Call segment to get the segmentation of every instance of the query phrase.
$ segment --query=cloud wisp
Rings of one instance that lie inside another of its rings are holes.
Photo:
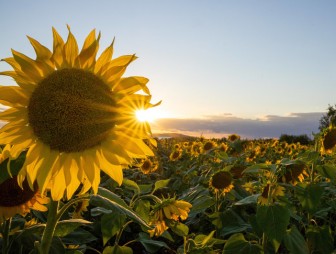
[[[172,118],[158,119],[152,126],[154,132],[176,132],[184,134],[191,134],[197,136],[203,135],[209,137],[222,137],[234,133],[238,134],[244,138],[279,138],[282,134],[297,135],[306,134],[310,137],[312,137],[312,133],[317,133],[320,119],[325,112],[314,112],[310,113],[292,113],[286,116],[268,115],[262,118],[252,119],[247,119],[233,116],[230,114],[207,116],[203,118],[187,118],[183,119],[179,118]]]

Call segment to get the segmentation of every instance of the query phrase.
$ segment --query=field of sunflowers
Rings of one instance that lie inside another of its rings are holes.
[[[124,178],[121,186],[102,171],[97,195],[90,194],[76,195],[71,199],[60,203],[59,216],[51,244],[50,253],[221,253],[293,253],[335,253],[336,195],[335,181],[336,175],[335,157],[332,152],[335,145],[335,129],[329,129],[315,136],[315,142],[309,145],[291,144],[274,139],[244,140],[234,134],[222,139],[188,138],[182,139],[174,138],[157,140],[157,146],[153,148],[155,156],[137,160],[132,167],[124,170]],[[31,190],[29,197],[35,205],[22,215],[17,214],[3,221],[1,228],[1,242],[4,253],[34,253],[34,244],[40,240],[48,218],[47,206],[50,210],[50,204]],[[22,167],[25,154],[21,154],[18,159],[10,161],[6,158],[0,165],[1,172],[14,172]],[[2,173],[0,190],[11,198],[20,197]],[[1,200],[2,215],[6,217],[7,206],[6,200]]]
[[[331,126],[315,136],[312,144],[288,143],[271,139],[245,140],[234,134],[222,139],[188,138],[154,139],[148,122],[137,121],[135,111],[158,106],[160,102],[151,104],[151,94],[147,86],[148,79],[140,76],[122,77],[128,65],[136,59],[136,55],[113,56],[113,41],[98,57],[100,34],[96,35],[95,29],[89,33],[80,49],[68,25],[68,35],[66,41],[52,27],[53,41],[52,50],[28,36],[36,55],[34,59],[12,49],[12,56],[1,60],[11,66],[13,70],[0,72],[14,79],[16,86],[0,85],[1,122],[0,135],[0,253],[31,254],[70,254],[91,253],[114,254],[176,253],[181,254],[257,254],[261,253],[324,254],[335,253],[336,195],[336,162],[335,158],[336,128]]]

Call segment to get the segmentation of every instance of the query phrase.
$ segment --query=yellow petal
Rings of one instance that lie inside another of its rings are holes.
[[[102,68],[105,66],[107,69],[110,60],[111,60],[113,53],[113,49],[114,39],[113,41],[109,47],[107,47],[99,57],[96,62],[94,70],[94,72],[98,74],[99,76],[103,72]]]
[[[52,175],[52,169],[58,155],[58,152],[54,151],[50,151],[48,147],[46,146],[44,147],[48,148],[44,150],[46,151],[43,151],[43,159],[42,164],[39,170],[37,177],[37,181],[38,185],[41,190],[41,191],[43,194],[45,190],[49,183],[50,179]]]
[[[4,105],[13,107],[18,106],[27,106],[29,99],[29,94],[24,90],[20,87],[14,86],[0,86],[0,103]]]
[[[68,65],[68,67],[80,67],[75,64],[75,60],[77,59],[78,53],[78,47],[77,42],[73,34],[71,33],[70,28],[71,27],[67,26],[69,32],[67,40],[64,46],[64,50],[66,61]]]
[[[92,30],[90,34],[87,37],[85,41],[82,49],[78,57],[79,63],[81,68],[86,69],[92,70],[95,64],[96,55],[99,48],[99,46],[100,32],[98,38],[96,41],[95,30]]]
[[[64,42],[62,38],[58,33],[54,27],[52,28],[53,36],[53,53],[52,58],[57,68],[57,69],[61,69],[61,68],[64,64],[64,54],[63,52]]]
[[[53,184],[51,190],[51,196],[54,201],[59,200],[63,198],[64,192],[67,186],[65,182],[64,168],[61,168],[56,174],[53,179]]]
[[[42,45],[36,40],[31,37],[27,36],[36,53],[36,54],[38,60],[48,61],[52,56],[52,52],[46,47]]]
[[[22,71],[29,77],[37,83],[42,79],[42,74],[39,69],[34,60],[21,53],[16,51],[12,49],[12,53],[15,60],[20,66]]]
[[[149,80],[147,78],[141,77],[131,76],[133,77],[122,78],[115,88],[114,90],[115,92],[119,92],[123,94],[132,94],[141,90],[143,90],[146,94],[150,94],[150,92],[146,85],[147,84]]]

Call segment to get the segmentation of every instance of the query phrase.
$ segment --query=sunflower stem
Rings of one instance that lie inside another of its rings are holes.
[[[3,235],[2,252],[2,253],[6,254],[9,253],[9,235],[11,223],[12,218],[10,218],[4,221],[4,222],[2,234]]]
[[[44,254],[49,253],[49,251],[52,241],[54,233],[58,220],[59,219],[57,215],[59,203],[59,201],[53,201],[53,199],[50,203],[47,220],[45,229],[44,230],[39,248],[39,252],[40,254]]]

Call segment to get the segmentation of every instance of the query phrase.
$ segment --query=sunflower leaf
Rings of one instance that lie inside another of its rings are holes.
[[[138,223],[147,229],[151,229],[151,227],[124,202],[120,197],[111,192],[106,189],[100,187],[97,195],[93,195],[90,200],[90,204],[110,210],[116,210],[124,214],[134,221]]]
[[[71,220],[67,220],[59,221],[57,224],[54,235],[56,236],[63,237],[74,231],[74,230],[80,226],[92,224],[92,222],[86,220],[80,219],[69,219]]]

